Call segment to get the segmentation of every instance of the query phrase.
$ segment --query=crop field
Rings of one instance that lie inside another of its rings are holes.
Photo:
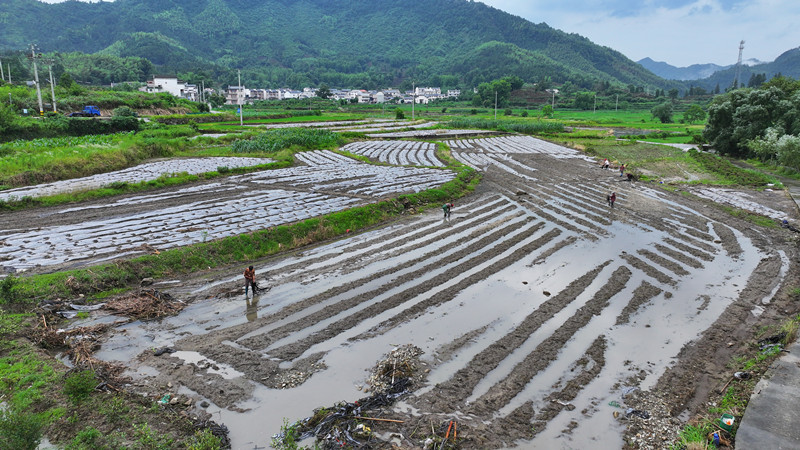
[[[389,195],[420,191],[441,185],[454,178],[453,172],[424,168],[373,166],[328,151],[302,152],[297,158],[305,164],[294,167],[229,177],[221,181],[180,188],[166,192],[137,195],[108,202],[63,207],[46,218],[31,218],[29,212],[3,215],[0,222],[3,233],[0,261],[6,271],[28,270],[44,267],[94,263],[110,258],[140,254],[206,241],[299,221],[373,201]],[[172,162],[172,167],[189,169],[195,165],[190,160]],[[37,227],[21,226],[36,219]],[[244,158],[249,165],[261,161]],[[116,174],[109,174],[108,180],[115,179]]]
[[[264,448],[285,424],[311,417],[315,409],[358,400],[377,389],[370,371],[392,351],[409,345],[420,350],[413,379],[396,402],[377,413],[385,421],[369,423],[374,439],[408,448],[422,448],[437,424],[456,421],[460,448],[621,448],[626,438],[626,408],[644,409],[634,391],[664,390],[671,403],[664,410],[648,410],[655,419],[695,413],[725,371],[724,344],[789,306],[772,298],[797,275],[797,247],[782,229],[759,229],[712,206],[710,200],[660,189],[656,185],[624,181],[615,170],[603,170],[583,153],[530,137],[499,136],[482,139],[449,137],[446,142],[455,158],[483,172],[485,178],[472,195],[456,201],[449,219],[438,208],[406,216],[385,226],[253,263],[262,290],[255,296],[244,294],[240,266],[155,282],[155,286],[190,304],[181,314],[158,321],[134,321],[114,327],[95,357],[124,364],[136,388],[158,397],[168,392],[193,397],[198,409],[229,427],[233,448]],[[303,152],[291,168],[232,176],[219,181],[100,203],[66,207],[38,221],[37,228],[11,228],[33,212],[10,213],[0,221],[4,236],[0,254],[6,267],[75,265],[266,228],[397,195],[436,187],[454,178],[452,172],[427,166],[438,166],[431,143],[384,141],[352,144],[343,150],[392,165],[369,165],[329,151]],[[749,194],[751,202],[784,211],[787,199],[768,192]],[[100,311],[80,324],[109,323],[116,318]],[[175,351],[156,356],[152,349],[166,347]],[[617,193],[613,207],[606,202],[609,192]]]

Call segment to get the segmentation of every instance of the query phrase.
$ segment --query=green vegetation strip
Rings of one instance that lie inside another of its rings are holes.
[[[557,133],[565,131],[562,123],[558,122],[535,120],[498,120],[475,118],[454,118],[447,123],[450,128],[470,128],[485,129],[528,134],[540,134]]]
[[[341,236],[351,232],[375,225],[401,214],[409,207],[420,207],[461,197],[475,187],[480,179],[479,174],[471,168],[461,167],[455,179],[437,188],[343,211],[289,225],[279,226],[257,232],[225,238],[217,241],[169,250],[156,255],[148,255],[129,260],[84,269],[39,275],[16,279],[0,301],[31,302],[57,297],[64,298],[80,294],[92,294],[128,285],[149,277],[157,278],[184,275],[225,265],[253,260],[312,243]]]
[[[743,169],[736,166],[727,160],[715,155],[694,150],[690,150],[689,155],[694,159],[700,163],[700,165],[708,171],[718,175],[729,184],[757,187],[765,187],[769,184],[781,186],[780,182],[773,177],[754,170]]]

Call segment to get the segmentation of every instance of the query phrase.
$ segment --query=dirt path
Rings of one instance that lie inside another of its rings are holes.
[[[207,402],[205,411],[230,428],[234,448],[265,446],[287,418],[291,422],[311,415],[314,408],[362,398],[371,367],[393,348],[411,343],[423,350],[421,375],[411,392],[382,416],[405,422],[372,424],[375,433],[405,448],[421,448],[433,422],[457,419],[462,448],[552,448],[553,442],[564,448],[621,448],[630,437],[610,401],[636,408],[624,387],[665,397],[666,410],[651,412],[667,421],[702,410],[707,394],[725,381],[730,356],[755,327],[798,312],[782,295],[781,287],[797,278],[797,249],[787,230],[757,229],[700,200],[646,185],[621,181],[615,172],[602,170],[567,149],[522,151],[518,144],[494,138],[467,142],[458,151],[469,161],[492,161],[477,192],[457,203],[450,221],[443,221],[440,210],[407,218],[389,226],[275,259],[256,262],[256,272],[271,289],[254,299],[244,299],[238,267],[198,275],[188,280],[164,280],[158,287],[192,303],[178,316],[155,323],[135,323],[116,328],[97,356],[125,362],[144,389],[144,382],[158,393],[172,389]],[[151,348],[171,346],[178,352],[155,357]],[[619,198],[613,209],[606,204],[605,195],[613,189]]]

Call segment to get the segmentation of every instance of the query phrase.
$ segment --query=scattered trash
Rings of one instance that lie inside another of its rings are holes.
[[[629,417],[633,415],[639,417],[643,419],[648,419],[650,418],[650,414],[646,411],[638,410],[632,408],[628,408],[626,411],[626,417]]]
[[[711,441],[715,447],[719,447],[720,445],[720,433],[717,431],[711,433],[710,438]]]
[[[781,352],[779,351],[783,349],[782,344],[768,344],[761,347],[761,353],[764,354],[772,353],[776,353]]]
[[[748,372],[736,372],[735,374],[734,372],[734,377],[741,380],[746,380],[751,378],[751,374]]]
[[[197,430],[209,429],[213,435],[219,439],[222,449],[230,449],[231,447],[228,428],[224,425],[220,424],[210,420],[199,420],[193,423],[193,427]]]
[[[771,344],[779,344],[788,335],[785,331],[775,335],[759,340],[758,344],[762,350],[766,347]]]
[[[107,304],[105,303],[101,303],[93,305],[82,305],[70,303],[69,305],[72,309],[83,312],[94,311],[98,310],[105,306]]]
[[[608,403],[609,405],[610,406],[618,408],[619,408],[623,407],[616,401],[612,401]]]
[[[727,414],[723,414],[721,418],[719,420],[719,426],[724,430],[729,432],[732,431],[735,419],[733,415]]]
[[[154,352],[154,356],[160,356],[165,353],[171,354],[177,351],[173,348],[169,347],[160,347],[162,348],[155,349]]]
[[[169,404],[170,400],[170,394],[165,394],[158,402],[159,404],[163,406]]]
[[[621,391],[622,391],[622,396],[623,398],[638,389],[638,388],[634,386],[629,386],[631,387],[623,387]]]

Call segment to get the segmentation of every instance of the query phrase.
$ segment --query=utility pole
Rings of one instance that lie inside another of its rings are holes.
[[[618,111],[618,102],[619,94],[616,94],[616,98],[615,111]]]
[[[556,90],[554,88],[552,91],[552,101],[551,106],[554,110],[554,102],[555,94]]]
[[[43,115],[43,107],[40,88],[40,84],[38,75],[38,71],[36,63],[36,58],[42,56],[36,54],[35,49],[36,51],[36,46],[33,44],[30,45],[31,51],[31,58],[33,62],[35,81],[39,110],[40,115]]]
[[[51,89],[51,96],[52,102],[53,112],[57,112],[56,101],[54,90],[55,84],[52,72],[52,65],[54,61],[51,58],[45,61],[48,65],[49,77]]]
[[[416,120],[415,119],[415,112],[416,94],[415,83],[412,83],[412,121]]]
[[[1,59],[0,61],[0,80],[1,80],[5,81],[5,77],[3,68]]]
[[[596,113],[596,104],[597,96],[595,93],[594,98],[593,114],[594,113]]]
[[[494,116],[495,121],[497,118],[497,103],[498,95],[496,90],[495,93],[495,99]]]
[[[243,114],[242,101],[241,99],[243,91],[241,84],[241,78],[240,71],[241,70],[237,69],[238,75],[238,84],[237,97],[237,101],[239,105],[240,121],[240,126],[243,126]]]

